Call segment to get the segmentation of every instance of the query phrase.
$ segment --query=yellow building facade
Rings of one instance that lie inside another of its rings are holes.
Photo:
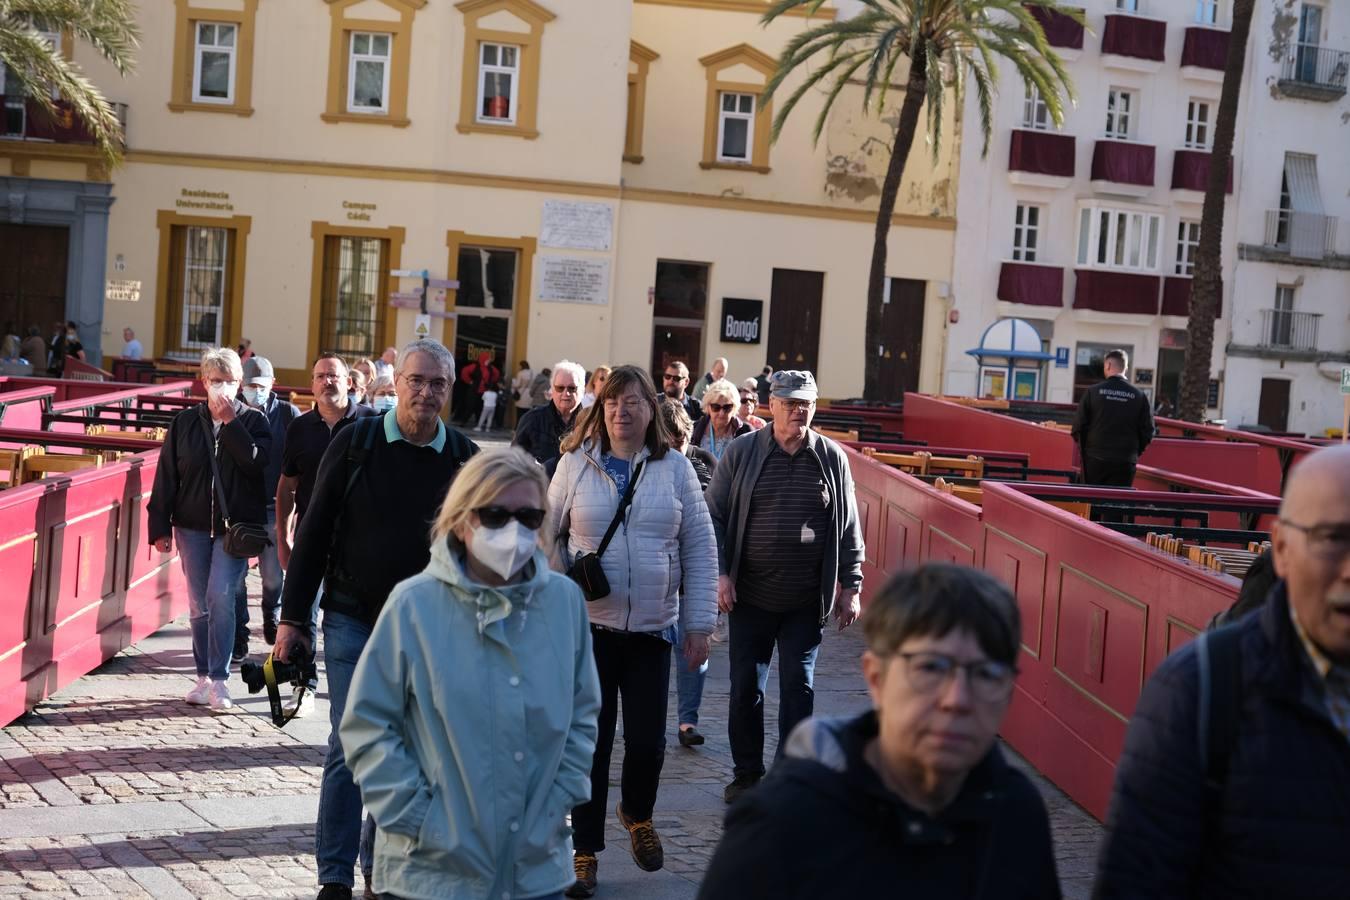
[[[536,370],[559,360],[658,367],[678,357],[697,373],[721,355],[738,381],[765,366],[814,368],[826,397],[861,394],[865,296],[879,190],[893,123],[861,115],[861,87],[845,90],[815,145],[810,135],[824,92],[809,94],[774,144],[768,138],[773,108],[759,94],[790,37],[838,12],[831,8],[762,25],[756,0],[158,0],[141,5],[143,40],[135,76],[121,80],[79,46],[73,53],[110,98],[127,104],[127,162],[108,177],[79,146],[28,138],[0,142],[0,181],[26,198],[21,212],[0,208],[5,240],[32,240],[44,194],[75,183],[110,192],[104,248],[94,228],[84,229],[67,285],[65,308],[107,356],[120,353],[122,327],[133,327],[151,355],[194,358],[201,346],[251,340],[255,351],[272,359],[282,383],[303,384],[319,351],[368,356],[427,332],[454,348],[461,366],[486,350],[508,374],[527,358]],[[954,235],[956,123],[948,123],[943,153],[935,163],[917,138],[889,239],[887,322],[911,342],[875,348],[894,388],[937,390],[944,353]]]

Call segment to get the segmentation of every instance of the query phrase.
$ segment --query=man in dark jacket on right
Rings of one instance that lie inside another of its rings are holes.
[[[1108,351],[1103,361],[1106,380],[1088,389],[1081,399],[1073,421],[1072,434],[1081,449],[1084,483],[1105,486],[1132,487],[1137,460],[1153,438],[1154,424],[1148,397],[1125,379],[1129,359],[1124,350]]]
[[[1350,627],[1350,446],[1337,446],[1309,455],[1290,475],[1273,536],[1274,563],[1281,578],[1263,607],[1206,637],[1179,650],[1162,663],[1146,685],[1125,738],[1099,862],[1097,898],[1344,898],[1350,890]],[[1225,640],[1235,652],[1219,652]]]

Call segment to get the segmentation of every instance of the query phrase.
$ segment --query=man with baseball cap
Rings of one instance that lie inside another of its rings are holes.
[[[813,673],[825,622],[833,611],[841,630],[859,617],[864,547],[849,465],[844,451],[835,442],[810,430],[818,390],[810,371],[783,370],[772,374],[769,405],[773,420],[771,426],[734,439],[717,467],[705,495],[719,543],[719,608],[728,615],[730,634],[730,696],[728,726],[735,776],[723,794],[728,804],[763,778],[764,692],[774,648],[779,652],[780,690],[778,757],[782,755],[790,730],[813,713]]]
[[[275,496],[281,473],[286,432],[291,422],[300,415],[299,410],[291,403],[276,396],[273,390],[275,380],[273,367],[268,359],[255,355],[244,362],[241,398],[251,407],[263,413],[267,419],[272,438],[270,455],[264,469],[264,495],[269,501]],[[278,556],[276,536],[276,507],[268,501],[266,526],[272,542],[257,559],[262,583],[261,607],[265,642],[270,646],[275,638],[283,584],[283,572]],[[237,662],[247,657],[249,633],[246,583],[247,569],[236,592],[236,635],[232,658]]]

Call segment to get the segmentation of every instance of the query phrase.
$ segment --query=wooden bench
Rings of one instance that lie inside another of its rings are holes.
[[[115,436],[132,437],[163,442],[167,435],[167,428],[157,427],[149,429],[114,429],[107,425],[88,425],[85,430],[87,435],[96,436],[104,436],[111,435]]]
[[[104,460],[102,454],[52,454],[44,453],[30,456],[23,460],[20,471],[20,484],[26,484],[47,477],[52,474],[67,473],[86,468],[103,466]]]
[[[813,429],[819,434],[837,441],[856,441],[860,438],[857,430],[839,430],[813,426]]]
[[[939,491],[978,506],[982,506],[983,488],[954,484],[940,477],[935,480],[934,485]]]
[[[0,488],[14,487],[20,485],[24,461],[30,457],[43,454],[44,448],[33,445],[27,445],[17,449],[0,449],[0,474]]]
[[[307,412],[314,408],[316,401],[314,394],[303,394],[299,392],[291,392],[288,400],[302,412]]]
[[[920,475],[927,474],[929,464],[932,454],[925,451],[917,451],[913,453],[894,453],[877,451],[869,447],[863,447],[863,455],[885,465],[897,468],[910,474]]]
[[[931,474],[938,473],[978,479],[983,478],[985,462],[982,457],[971,455],[961,458],[934,455],[930,457],[927,472]]]

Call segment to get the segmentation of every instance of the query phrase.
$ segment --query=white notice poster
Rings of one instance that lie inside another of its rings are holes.
[[[606,203],[559,201],[545,201],[543,205],[542,221],[539,242],[541,246],[597,251],[608,251],[611,247],[613,224],[613,207]]]
[[[581,303],[604,306],[607,302],[610,267],[608,260],[555,256],[541,256],[540,284],[538,297],[541,301]]]

